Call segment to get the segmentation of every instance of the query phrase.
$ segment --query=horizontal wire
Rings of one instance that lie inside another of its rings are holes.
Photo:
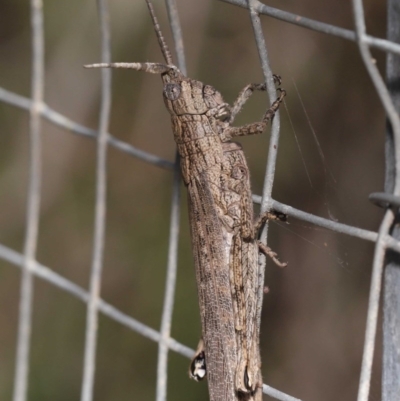
[[[267,15],[276,19],[319,32],[338,37],[355,42],[356,42],[356,34],[354,31],[332,25],[297,15],[292,13],[268,6],[257,1],[256,2],[256,11],[261,14]],[[385,39],[377,38],[366,34],[365,39],[365,43],[380,50],[396,54],[400,54],[400,45],[394,42]],[[247,0],[219,0],[224,2],[239,6],[243,8],[248,8]]]
[[[376,241],[378,233],[350,226],[311,214],[302,211],[281,203],[275,200],[271,200],[271,207],[276,210],[291,216],[337,232],[353,236],[370,241]],[[123,141],[117,139],[109,133],[108,140],[110,145],[124,152],[156,166],[172,171],[174,163],[139,149]],[[97,131],[86,127],[77,123],[55,111],[43,104],[41,110],[41,115],[49,121],[74,133],[88,137],[93,139],[97,137]],[[0,87],[0,99],[9,104],[24,109],[29,110],[32,104],[29,99],[6,90]],[[400,243],[390,237],[386,237],[387,247],[400,252]],[[253,202],[260,204],[262,198],[257,195],[253,195]]]
[[[257,12],[300,26],[356,42],[356,32],[327,24],[264,5],[258,1],[253,1]],[[271,199],[270,207],[283,213],[334,231],[371,241],[376,242],[378,237],[378,233],[339,223],[304,212]],[[160,333],[127,315],[101,299],[98,306],[100,311],[111,318],[152,340],[158,342],[162,341]],[[33,261],[31,272],[68,292],[87,303],[90,298],[88,292],[45,266]],[[67,129],[73,133],[92,138],[98,138],[98,131],[88,128],[73,121],[52,109],[45,104],[35,105],[40,115],[56,125]],[[168,170],[173,170],[174,163],[139,149],[107,133],[107,141],[111,146],[146,162]],[[32,100],[0,88],[0,99],[6,103],[29,111],[34,105]],[[400,45],[387,40],[365,35],[362,40],[368,45],[384,51],[400,54]],[[24,263],[23,255],[0,244],[0,257],[21,268]],[[189,358],[193,356],[194,351],[170,337],[167,343],[168,348]],[[294,401],[298,399],[263,384],[263,393],[283,401]],[[387,247],[400,252],[400,243],[387,234],[382,240]],[[222,1],[243,7],[248,9],[247,0],[222,0]],[[254,202],[260,203],[261,197],[253,195]]]
[[[89,292],[47,267],[36,261],[32,263],[31,270],[36,276],[45,280],[51,283],[74,296],[85,303],[89,302],[90,296]],[[112,319],[117,321],[144,336],[158,343],[161,339],[159,332],[118,310],[118,309],[101,299],[99,299],[98,309],[103,313]],[[23,255],[1,244],[0,245],[0,258],[20,268],[23,263]],[[169,339],[168,344],[169,348],[189,358],[193,357],[195,351],[173,339]]]
[[[52,109],[44,103],[40,106],[40,115],[44,118],[58,126],[66,129],[73,133],[94,139],[98,137],[98,131],[86,127],[73,121],[70,119]],[[146,162],[168,170],[173,170],[174,163],[139,149],[127,143],[116,138],[112,135],[108,133],[108,143],[115,148]],[[32,106],[32,101],[28,98],[19,95],[0,87],[0,101],[3,101],[8,104],[22,109],[29,110]]]
[[[275,200],[271,200],[271,207],[276,210],[291,216],[337,232],[342,233],[375,242],[378,234],[375,232],[366,230],[340,223],[305,212],[279,202]],[[172,171],[174,163],[139,149],[123,141],[117,139],[108,133],[108,141],[113,147],[139,159],[162,168]],[[41,115],[49,121],[76,134],[95,139],[97,136],[97,131],[86,127],[75,122],[43,104],[41,110]],[[29,99],[6,90],[0,87],[0,99],[13,106],[28,110],[31,108],[32,103]],[[389,236],[386,239],[387,247],[400,252],[400,243]],[[258,195],[253,195],[253,202],[260,204],[262,198]]]
[[[270,207],[271,205],[271,210],[274,210],[284,214],[316,225],[330,230],[336,232],[348,235],[372,242],[376,242],[378,238],[378,233],[373,231],[366,230],[334,221],[308,213],[279,202],[275,200],[271,200]],[[400,242],[395,240],[391,235],[387,235],[384,239],[386,247],[396,251],[400,253]],[[253,202],[259,204],[261,201],[261,196],[257,195],[253,195]]]
[[[268,395],[281,401],[302,401],[299,399],[294,397],[275,389],[265,384],[263,384],[262,391],[263,389],[263,393]]]
[[[354,31],[348,30],[300,16],[281,10],[267,6],[257,1],[257,12],[300,26],[348,40],[356,41],[356,35]],[[301,211],[272,199],[271,208],[291,216],[334,231],[371,241],[376,242],[378,233],[342,224]],[[98,137],[98,132],[75,122],[55,111],[43,103],[39,109],[41,115],[49,121],[74,133],[88,137],[94,138]],[[141,150],[108,134],[107,139],[109,144],[115,148],[149,163],[169,170],[173,170],[173,163],[157,156]],[[102,300],[99,309],[107,315],[157,342],[161,339],[159,333],[124,314]],[[48,269],[50,275],[46,277],[45,269],[43,277],[63,288],[63,279],[65,285],[64,289],[72,293],[87,302],[88,298],[87,293],[82,289]],[[9,104],[23,109],[30,110],[34,104],[30,99],[0,88],[0,99]],[[400,45],[386,40],[366,35],[364,39],[365,43],[378,49],[394,53],[400,54]],[[190,357],[194,351],[171,339],[167,347],[186,356]],[[400,243],[387,235],[384,240],[388,248],[400,251]],[[247,0],[221,0],[232,4],[247,8]],[[256,203],[260,203],[261,198],[254,194],[253,198]],[[284,400],[296,399],[290,396],[283,395],[290,398],[276,398]],[[37,264],[38,268],[47,269],[41,265]],[[5,248],[0,244],[2,254]],[[40,276],[39,269],[36,273]]]
[[[110,318],[151,340],[155,342],[159,342],[163,341],[161,334],[157,331],[124,313],[102,299],[99,299],[98,306],[98,310]],[[36,261],[33,261],[30,270],[34,275],[44,280],[69,293],[85,303],[89,303],[90,293],[81,287],[45,266]],[[15,251],[10,248],[0,244],[0,258],[22,269],[24,261],[24,256],[20,253]],[[170,337],[166,342],[169,349],[190,359],[194,356],[195,351],[174,339]],[[270,386],[263,384],[263,392],[281,401],[301,401]]]

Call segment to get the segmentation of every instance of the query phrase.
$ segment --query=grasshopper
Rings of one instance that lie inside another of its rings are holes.
[[[162,53],[166,63],[105,63],[86,65],[87,68],[127,68],[161,75],[165,105],[171,116],[173,134],[179,152],[182,177],[188,192],[191,234],[202,327],[202,338],[190,368],[190,376],[198,381],[207,376],[210,401],[262,401],[261,363],[259,349],[259,328],[257,322],[261,311],[258,307],[259,273],[258,255],[260,251],[270,256],[279,265],[283,266],[269,248],[258,241],[258,232],[270,215],[266,214],[253,223],[253,210],[248,167],[240,144],[231,141],[233,137],[261,134],[272,119],[285,95],[285,91],[279,88],[280,95],[264,115],[261,121],[240,127],[231,126],[235,117],[255,90],[266,90],[265,84],[250,84],[243,89],[232,107],[224,101],[221,94],[213,87],[187,77],[173,64],[172,58],[163,36],[150,1],[146,0]]]

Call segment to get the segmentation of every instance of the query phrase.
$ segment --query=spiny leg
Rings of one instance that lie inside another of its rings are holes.
[[[264,91],[266,90],[266,84],[264,83],[260,84],[252,83],[242,89],[234,103],[232,108],[230,117],[228,122],[232,124],[236,116],[241,110],[244,105],[251,96],[255,90]],[[277,84],[279,87],[281,83],[281,77],[274,74],[273,77],[275,84]]]
[[[280,103],[282,102],[284,97],[286,96],[286,92],[285,90],[281,88],[277,88],[277,92],[278,90],[280,93],[279,97],[275,100],[269,109],[265,113],[262,121],[266,123],[272,120],[276,112],[279,108]]]
[[[225,133],[225,137],[229,139],[238,136],[245,136],[255,134],[261,134],[265,129],[268,122],[272,120],[275,114],[279,107],[279,106],[286,94],[285,90],[278,88],[280,92],[279,97],[275,100],[271,106],[266,112],[261,122],[252,123],[239,127],[229,127]]]
[[[278,258],[277,257],[277,253],[273,251],[266,245],[261,242],[262,241],[257,240],[258,246],[260,251],[265,255],[271,258],[276,265],[282,268],[287,266],[287,262],[280,262]]]
[[[257,219],[254,225],[254,230],[256,234],[259,232],[268,220],[276,220],[284,222],[288,221],[287,220],[287,216],[282,213],[273,211],[271,212],[266,212],[260,215]],[[256,241],[258,242],[259,250],[267,256],[271,258],[276,265],[280,267],[286,267],[288,263],[284,262],[280,262],[277,257],[277,253],[271,250],[268,246],[264,244],[260,241]]]
[[[283,213],[278,212],[274,210],[271,211],[265,212],[259,216],[255,222],[254,227],[255,232],[258,233],[263,227],[267,221],[272,220],[284,222],[287,222],[287,217],[288,216]]]
[[[229,121],[229,123],[233,123],[234,120],[236,116],[240,111],[244,105],[251,96],[255,90],[265,91],[266,89],[266,83],[260,84],[251,83],[244,87],[240,93],[235,101],[231,110],[231,115]]]

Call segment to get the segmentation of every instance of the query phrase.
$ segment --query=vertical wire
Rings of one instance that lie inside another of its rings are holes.
[[[156,397],[156,401],[165,401],[167,393],[167,381],[168,353],[169,349],[168,344],[171,332],[171,326],[174,303],[177,270],[178,254],[179,221],[180,213],[180,181],[179,160],[177,160],[177,166],[174,170],[173,178],[172,195],[171,215],[169,241],[168,260],[166,281],[160,332],[161,337],[159,342],[158,353],[157,374]]]
[[[160,331],[161,339],[159,343],[157,369],[156,401],[165,401],[167,398],[168,356],[169,349],[168,344],[170,337],[175,294],[178,254],[179,225],[180,215],[180,184],[181,180],[179,156],[177,151],[175,157],[172,191],[172,198],[170,228],[168,258],[167,272],[163,308]],[[182,34],[175,0],[166,0],[166,3],[170,25],[173,33],[175,51],[178,57],[178,68],[186,75],[186,67]]]
[[[19,312],[19,319],[15,375],[13,401],[24,401],[27,397],[30,343],[32,318],[33,288],[33,277],[31,269],[35,260],[37,247],[40,211],[41,169],[41,119],[40,114],[43,106],[44,84],[44,42],[43,9],[42,0],[31,0],[32,63],[32,104],[30,110],[30,149],[29,184],[27,202],[26,229],[24,248],[24,255]]]
[[[364,13],[362,0],[352,0],[353,5],[354,23],[355,21],[357,43],[365,66],[375,87],[393,130],[394,138],[395,165],[396,171],[396,176],[394,194],[400,196],[400,118],[397,112],[384,81],[380,74],[371,54],[367,43],[366,42],[366,29],[364,17]]]
[[[383,267],[386,250],[386,244],[383,238],[389,231],[394,220],[394,215],[392,210],[387,210],[380,227],[379,232],[378,239],[375,246],[375,251],[372,269],[372,274],[368,306],[368,311],[364,345],[359,387],[357,401],[368,401],[369,394],[377,329],[380,297],[381,292]],[[362,59],[366,68],[375,87],[393,130],[394,151],[396,176],[394,187],[394,194],[400,196],[400,120],[385,84],[376,66],[372,61],[372,56],[366,41],[366,30],[362,0],[352,0],[354,20],[356,31],[356,37]]]
[[[94,233],[94,239],[89,293],[90,297],[87,308],[84,360],[83,371],[83,380],[81,392],[81,401],[91,401],[93,398],[93,390],[95,369],[97,336],[98,324],[98,307],[100,298],[101,278],[103,259],[105,237],[106,215],[106,172],[107,150],[107,133],[109,122],[111,103],[111,69],[101,69],[101,81],[102,89],[101,104],[99,124],[99,132],[97,140],[96,194]],[[99,14],[101,34],[101,55],[102,62],[109,63],[111,58],[110,53],[110,40],[109,15],[108,11],[107,0],[97,0]]]
[[[382,372],[382,401],[392,401],[400,392],[400,276],[400,261],[397,253],[393,252],[388,253],[385,260],[384,275],[384,291],[382,312],[383,316],[383,349]],[[399,79],[400,69],[400,56],[388,53],[386,56],[386,79],[388,88],[395,108],[399,113],[400,107],[400,89],[397,83]],[[396,180],[395,165],[395,154],[393,132],[391,125],[387,124],[386,130],[385,147],[385,184],[384,188],[385,192],[392,192]],[[398,0],[387,0],[387,39],[396,42],[400,42],[400,9]],[[400,217],[399,210],[397,210],[393,227],[391,234],[394,240],[400,240],[400,229],[399,225]]]
[[[267,50],[260,20],[257,10],[258,0],[248,0],[248,6],[261,64],[264,77],[267,87],[268,96],[271,105],[277,96],[273,76],[270,66]],[[271,132],[268,152],[268,156],[261,203],[261,214],[269,210],[275,173],[280,132],[280,119],[279,112],[277,112],[272,122]],[[261,320],[261,314],[264,291],[263,292],[266,261],[265,255],[260,255],[259,260],[260,266],[258,288],[258,308],[257,324],[260,328]],[[263,243],[267,243],[268,221],[261,234],[260,238]]]
[[[376,334],[379,308],[380,295],[381,291],[383,267],[386,251],[386,243],[385,238],[394,220],[394,216],[393,211],[389,209],[385,214],[379,230],[378,237],[375,247],[369,296],[367,324],[366,329],[360,378],[357,401],[368,401],[370,386]]]
[[[185,76],[187,74],[186,67],[185,55],[184,50],[184,45],[181,27],[177,9],[176,0],[166,0],[167,11],[173,36],[175,51],[177,56],[178,62],[178,67]]]

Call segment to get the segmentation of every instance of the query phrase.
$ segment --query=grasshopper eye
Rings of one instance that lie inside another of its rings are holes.
[[[231,174],[232,178],[239,180],[242,180],[247,177],[248,174],[245,166],[238,164],[234,166],[233,166]]]
[[[167,84],[166,84],[164,88],[164,96],[169,100],[173,101],[178,99],[180,95],[181,91],[180,85],[171,83]]]

